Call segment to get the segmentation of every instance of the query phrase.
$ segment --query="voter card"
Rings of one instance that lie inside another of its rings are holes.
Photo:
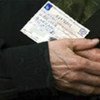
[[[85,38],[86,35],[89,34],[90,30],[85,27],[84,26],[80,24],[71,17],[64,12],[59,8],[49,1],[34,15],[21,30],[21,32],[22,32],[30,38],[38,43],[39,43],[52,40],[58,39],[71,38],[69,39],[74,38]]]

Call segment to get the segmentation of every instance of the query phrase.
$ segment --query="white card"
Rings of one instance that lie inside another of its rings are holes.
[[[90,32],[87,28],[80,24],[68,15],[65,13],[60,9],[52,3],[49,1],[30,19],[30,21],[21,29],[21,33],[22,32],[30,38],[38,43],[48,41],[57,39],[70,38],[83,38]]]

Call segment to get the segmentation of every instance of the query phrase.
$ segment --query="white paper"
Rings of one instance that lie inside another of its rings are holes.
[[[68,15],[65,13],[60,9],[52,3],[49,1],[30,19],[30,21],[21,29],[21,33],[22,32],[30,38],[38,43],[48,41],[57,39],[70,38],[84,38],[88,33],[89,35],[90,30],[85,27],[84,26],[80,24]]]

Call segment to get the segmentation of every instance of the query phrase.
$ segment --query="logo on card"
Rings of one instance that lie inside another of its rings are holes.
[[[85,34],[86,36],[87,31],[83,28],[81,28],[78,33],[83,37]]]
[[[53,7],[49,2],[48,4],[45,5],[47,6],[43,7],[48,11]]]

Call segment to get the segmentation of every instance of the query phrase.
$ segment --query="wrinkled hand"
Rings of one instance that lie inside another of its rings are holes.
[[[92,48],[92,49],[81,51],[76,51],[77,54],[88,59],[95,61],[100,62],[100,49],[96,48]]]
[[[99,48],[98,50],[93,49],[99,42],[100,41],[96,39],[96,40],[78,39],[64,39],[62,40],[58,40],[49,42],[49,48],[50,60],[52,68],[52,72],[55,79],[56,88],[62,91],[63,91],[75,94],[87,94],[85,95],[94,94],[100,94],[100,52]],[[95,57],[94,58],[91,56],[95,55]],[[97,54],[98,52],[99,54],[98,56]],[[95,54],[96,51],[96,55]]]

